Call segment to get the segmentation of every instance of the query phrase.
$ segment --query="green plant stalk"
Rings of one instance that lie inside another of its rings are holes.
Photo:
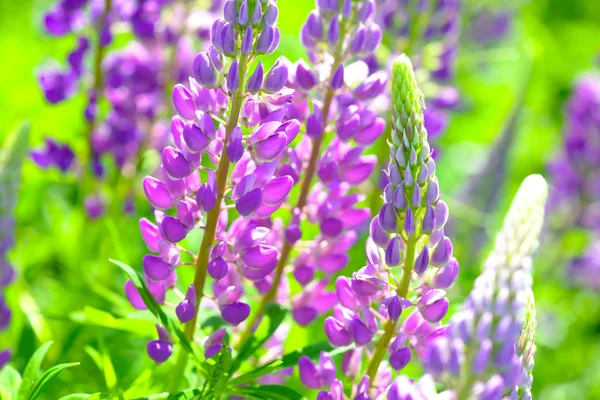
[[[229,172],[230,161],[226,153],[227,144],[230,134],[238,125],[241,110],[244,102],[243,89],[245,86],[245,81],[248,58],[243,54],[240,59],[239,67],[240,81],[239,87],[232,100],[232,104],[229,118],[227,122],[224,143],[216,173],[216,178],[217,200],[215,207],[207,213],[206,223],[206,227],[195,264],[195,274],[193,283],[196,290],[196,304],[194,317],[190,321],[186,323],[184,333],[188,340],[193,340],[198,314],[204,294],[204,286],[206,281],[207,267],[210,250],[215,238],[216,229],[227,184],[227,180]],[[170,386],[170,391],[177,390],[188,360],[188,354],[184,351],[180,351],[178,356]]]
[[[377,343],[373,355],[370,360],[367,369],[367,374],[370,378],[371,383],[373,384],[380,364],[384,357],[390,342],[394,338],[396,331],[396,322],[394,322],[389,318],[384,328],[384,332]],[[397,290],[397,295],[403,298],[407,298],[414,266],[417,243],[420,235],[416,234],[409,237],[407,243],[406,258],[405,256],[404,268],[400,285]]]

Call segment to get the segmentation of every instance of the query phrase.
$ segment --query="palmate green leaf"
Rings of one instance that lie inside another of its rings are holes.
[[[17,400],[25,400],[28,398],[28,394],[31,392],[35,382],[42,363],[49,348],[49,347],[54,343],[50,341],[40,346],[34,353],[27,363],[23,374],[22,381],[19,391],[18,390]]]
[[[304,396],[288,386],[278,385],[262,385],[260,386],[250,386],[237,388],[233,394],[244,396],[250,399],[273,400],[306,400]]]
[[[142,299],[149,310],[160,322],[167,330],[177,336],[183,348],[190,354],[195,355],[192,347],[183,333],[170,317],[169,318],[155,300],[148,290],[144,281],[138,273],[129,266],[117,260],[110,259],[108,260],[122,269],[133,283],[139,292]]]
[[[18,390],[21,384],[21,377],[17,370],[10,366],[4,366],[0,371],[0,399],[13,399],[17,397]]]
[[[57,365],[50,368],[37,380],[27,397],[27,400],[36,400],[42,393],[43,387],[56,377],[64,370],[72,367],[77,366],[81,363],[77,362],[75,363],[66,363]]]
[[[287,309],[277,304],[270,304],[265,311],[265,317],[269,322],[268,329],[266,335],[259,339],[254,333],[242,347],[230,367],[229,374],[231,376],[238,370],[242,363],[244,361],[248,359],[272,336],[283,321],[288,311]]]

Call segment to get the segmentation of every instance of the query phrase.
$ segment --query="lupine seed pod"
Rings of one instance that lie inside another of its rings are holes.
[[[26,156],[29,136],[29,124],[23,124],[9,135],[3,144],[3,148],[0,152],[0,337],[3,330],[7,329],[11,318],[11,312],[5,300],[6,287],[14,280],[15,272],[8,261],[7,252],[14,245],[15,237],[15,221],[13,216],[21,181],[21,170],[23,162]],[[2,347],[0,351],[0,369],[11,359],[11,351]]]
[[[525,179],[513,201],[502,228],[496,239],[495,247],[485,263],[484,270],[476,280],[474,287],[460,312],[454,315],[446,332],[433,340],[423,354],[426,370],[440,380],[448,383],[448,389],[454,390],[459,399],[471,396],[476,398],[499,399],[512,393],[526,393],[531,382],[523,376],[530,377],[533,357],[535,322],[531,290],[532,255],[536,248],[544,217],[544,208],[547,195],[547,184],[540,175],[532,175]]]

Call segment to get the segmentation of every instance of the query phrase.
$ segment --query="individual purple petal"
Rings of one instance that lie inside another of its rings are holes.
[[[160,225],[160,231],[162,235],[165,239],[171,243],[176,243],[182,240],[186,237],[187,233],[187,228],[177,218],[169,216],[165,216]]]
[[[286,66],[279,58],[268,72],[265,78],[263,86],[263,90],[268,93],[275,93],[279,91],[284,87],[287,82],[288,78],[288,70]]]
[[[378,216],[378,220],[381,227],[385,232],[391,233],[395,233],[397,230],[397,218],[393,206],[389,203],[385,203],[382,207]]]
[[[388,243],[385,252],[385,261],[388,266],[392,267],[400,265],[401,261],[401,250],[403,246],[401,240],[398,236],[393,236],[391,240]]]
[[[200,52],[193,60],[192,68],[192,72],[195,80],[201,85],[206,88],[213,88],[219,86],[219,82],[217,74],[217,70],[214,66],[208,53],[206,52]]]
[[[370,226],[370,236],[375,244],[376,244],[380,247],[386,247],[389,240],[389,236],[381,227],[379,223],[379,214],[372,219]]]
[[[147,352],[150,358],[158,364],[160,364],[167,360],[172,354],[172,345],[160,339],[158,340],[154,340],[149,342],[147,346]]]
[[[199,126],[192,121],[188,121],[184,126],[182,132],[182,136],[187,146],[191,151],[195,152],[199,152],[205,149],[210,143],[211,139],[204,134],[201,130]]]
[[[146,245],[150,251],[157,252],[159,251],[158,244],[159,236],[158,231],[158,227],[151,222],[145,218],[141,218],[139,221],[140,229],[142,237]]]
[[[257,66],[252,74],[248,79],[247,88],[248,92],[255,94],[260,91],[263,83],[264,74],[264,70],[261,62],[258,62]]]
[[[244,217],[249,217],[253,215],[260,205],[262,201],[263,195],[262,189],[256,188],[246,194],[236,201],[236,210]]]
[[[204,348],[205,350],[204,355],[206,359],[210,358],[216,354],[221,350],[223,345],[223,341],[225,337],[226,331],[223,327],[214,331],[206,340],[204,344]]]
[[[203,184],[198,190],[196,197],[196,201],[200,210],[207,212],[211,210],[216,205],[217,197],[215,192],[210,188],[208,184]]]
[[[431,257],[431,264],[435,266],[441,267],[446,265],[452,257],[453,248],[450,240],[447,236],[442,241],[438,243]]]
[[[355,317],[352,321],[350,325],[350,330],[353,340],[358,346],[362,346],[370,343],[374,335],[374,333],[366,327],[364,323],[358,318]]]
[[[264,244],[259,244],[259,245],[242,250],[242,259],[249,267],[254,268],[261,268],[271,263],[277,259],[278,253],[277,249],[275,247]]]
[[[195,307],[189,300],[185,300],[181,302],[176,306],[176,315],[178,319],[181,323],[185,323],[193,319],[195,315]]]
[[[319,389],[323,386],[322,384],[321,377],[317,368],[308,357],[303,355],[298,361],[298,365],[300,377],[303,385],[309,388],[315,389]]]
[[[418,275],[423,275],[426,270],[428,266],[429,260],[429,249],[425,245],[417,257],[415,261],[414,270]]]
[[[144,271],[152,280],[156,281],[160,281],[168,278],[171,273],[172,269],[171,265],[163,261],[161,257],[153,255],[145,255],[142,262]]]
[[[333,317],[327,317],[324,323],[324,329],[327,336],[332,345],[337,346],[345,346],[349,345],[352,341],[352,337],[349,331],[345,329],[343,323]]]
[[[458,275],[459,269],[458,263],[455,258],[451,258],[447,265],[439,269],[433,279],[431,284],[435,287],[441,289],[447,289],[451,287],[455,281]]]
[[[173,104],[178,114],[184,118],[189,119],[194,119],[195,117],[196,107],[193,98],[191,94],[186,87],[181,84],[176,84],[173,89],[173,93],[172,96],[173,100]]]
[[[162,160],[164,168],[172,179],[179,179],[184,178],[190,175],[194,170],[193,166],[186,159],[183,154],[174,148],[170,146],[166,146],[162,152]]]
[[[309,90],[313,88],[318,82],[317,78],[315,74],[304,60],[300,60],[297,64],[296,69],[296,82],[301,88],[305,90]]]
[[[234,302],[234,303],[227,305],[221,307],[221,315],[224,320],[231,325],[236,326],[242,322],[247,319],[250,313],[250,307],[248,304],[241,302]]]
[[[229,270],[228,264],[222,257],[218,257],[212,259],[207,265],[207,270],[210,276],[217,281],[221,279],[226,276]]]
[[[399,350],[394,352],[390,355],[389,360],[391,366],[395,371],[399,371],[403,369],[407,365],[411,358],[411,352],[408,347],[404,347]]]
[[[286,175],[271,180],[263,189],[263,202],[269,205],[274,205],[279,203],[287,197],[293,186],[294,182],[291,176]]]

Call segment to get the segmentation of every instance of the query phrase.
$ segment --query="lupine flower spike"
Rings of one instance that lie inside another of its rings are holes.
[[[7,137],[0,154],[0,336],[8,328],[11,318],[11,311],[8,306],[5,296],[7,287],[15,279],[15,271],[11,266],[8,260],[8,250],[13,247],[15,239],[15,221],[13,216],[21,181],[21,168],[27,153],[27,146],[29,135],[29,126],[24,124]],[[0,369],[11,359],[11,350],[0,346]]]
[[[288,110],[288,117],[297,118],[306,129],[306,133],[295,147],[286,150],[277,174],[288,175],[293,179],[290,183],[299,185],[299,195],[290,205],[292,212],[281,243],[279,260],[274,271],[259,284],[262,297],[257,307],[251,315],[238,343],[243,343],[249,338],[270,302],[288,299],[280,294],[285,292],[289,281],[286,267],[293,264],[293,278],[303,286],[303,291],[291,300],[294,321],[303,326],[313,323],[317,316],[331,310],[336,296],[326,288],[331,276],[345,267],[349,260],[347,251],[358,239],[357,230],[365,228],[370,215],[369,210],[356,206],[365,197],[352,189],[368,179],[375,167],[377,157],[361,153],[384,132],[385,122],[370,106],[371,101],[384,91],[387,78],[383,72],[371,72],[361,59],[374,53],[381,40],[381,30],[373,20],[376,6],[373,0],[316,1],[317,7],[309,15],[299,35],[308,53],[308,61],[300,60],[291,67],[289,75],[282,79],[279,73],[265,80],[285,84],[294,89],[292,103]],[[319,226],[320,234],[301,243],[302,231],[308,222]]]
[[[366,358],[366,376],[359,376],[363,398],[373,398],[389,391],[388,398],[400,398],[405,385],[399,381],[391,382],[391,369],[402,370],[410,361],[413,348],[422,348],[438,331],[438,326],[448,310],[448,302],[444,292],[453,284],[458,272],[458,264],[452,256],[452,243],[445,235],[443,229],[448,217],[448,208],[441,196],[423,117],[424,99],[419,89],[410,60],[403,54],[394,61],[392,76],[392,129],[390,147],[390,159],[385,171],[390,181],[383,193],[384,204],[379,213],[371,222],[367,250],[368,265],[353,274],[351,278],[339,277],[336,283],[336,292],[339,303],[334,309],[333,315],[325,320],[325,331],[332,345],[345,346],[354,343],[357,348],[347,353],[345,358],[359,360],[370,352],[370,357]],[[355,377],[358,372],[346,367],[345,373]],[[383,320],[383,327],[379,326],[378,319]]]
[[[531,371],[533,367],[535,324],[531,286],[532,255],[538,244],[538,237],[542,227],[547,190],[546,182],[540,175],[532,175],[524,180],[505,219],[502,229],[496,239],[496,244],[461,311],[453,316],[445,333],[434,340],[428,348],[423,350],[426,370],[456,393],[457,398],[497,399],[508,398],[531,399],[530,389],[532,381]]]

